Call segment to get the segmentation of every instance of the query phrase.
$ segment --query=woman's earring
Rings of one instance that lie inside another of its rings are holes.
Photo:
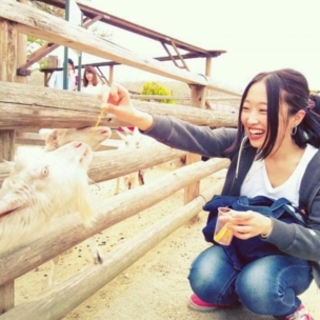
[[[296,126],[292,129],[291,134],[293,137],[297,132],[297,126]]]

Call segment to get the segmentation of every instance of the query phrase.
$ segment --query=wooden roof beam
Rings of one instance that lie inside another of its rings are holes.
[[[100,21],[114,26],[140,35],[157,41],[162,41],[170,45],[173,40],[177,47],[184,50],[193,52],[206,54],[207,50],[179,40],[158,32],[152,30],[136,24],[117,17],[110,14],[84,4],[77,1],[77,4],[82,12],[87,16],[95,16],[102,13],[103,17]],[[65,0],[38,0],[40,1],[64,9],[65,7]],[[218,50],[222,53],[224,53],[227,51],[222,50]]]
[[[17,71],[17,74],[23,73],[24,74],[29,67],[43,58],[56,49],[61,45],[59,44],[51,43],[47,43],[47,44],[38,49],[33,53],[29,56],[27,62],[19,67]],[[101,15],[97,15],[94,19],[86,18],[84,21],[83,28],[88,28],[96,22],[100,20],[102,17]]]
[[[182,55],[180,53],[177,46],[175,45],[174,41],[171,41],[171,44],[175,51],[179,57],[179,58],[183,65],[186,70],[190,71],[190,70],[184,60]]]
[[[106,62],[98,62],[94,63],[82,64],[82,68],[84,68],[89,65],[95,67],[102,67],[118,65],[122,64],[114,61],[108,61]],[[179,59],[179,56],[171,56],[173,57],[168,56],[164,56],[162,57],[158,57],[152,58],[159,61],[166,61],[175,60]],[[188,54],[184,54],[181,56],[185,59],[200,58],[204,57],[201,55],[199,56],[198,54],[194,53],[186,53]],[[46,68],[39,70],[42,72],[52,72],[56,70],[61,70],[64,68],[60,67],[58,68]],[[215,54],[214,52],[214,57],[216,57],[220,54]],[[182,68],[181,67],[177,65],[178,68]]]
[[[176,58],[174,58],[164,42],[161,41],[161,43],[168,55],[168,57],[170,57],[176,67],[181,68],[178,64],[176,60]]]

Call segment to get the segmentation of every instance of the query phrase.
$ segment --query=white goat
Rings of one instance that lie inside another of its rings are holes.
[[[92,127],[77,128],[75,129],[41,129],[39,132],[40,136],[45,140],[45,150],[50,151],[54,150],[62,146],[70,141],[75,141],[73,140],[81,141],[86,143],[94,150],[98,149],[101,143],[102,142],[110,137],[112,133],[111,128],[101,126],[96,128]],[[93,257],[94,263],[102,263],[102,254],[93,236],[92,238],[89,239],[89,246]],[[60,259],[60,256],[56,256],[52,261],[51,270],[49,275],[48,280],[49,285],[53,285],[54,281],[55,268],[58,263]]]
[[[54,150],[64,145],[69,142],[74,141],[80,141],[88,144],[93,150],[97,150],[102,142],[107,139],[111,137],[112,132],[110,128],[103,126],[97,127],[70,128],[66,129],[40,129],[39,134],[45,141],[45,150],[50,151]]]
[[[122,143],[119,145],[118,149],[133,149],[131,150],[140,149],[143,135],[139,131],[136,126],[132,131],[123,131],[126,133],[122,133],[117,129],[117,133],[120,137],[122,139]],[[120,185],[122,184],[125,190],[129,190],[133,188],[138,184],[144,184],[143,175],[140,171],[138,173],[136,172],[131,173],[122,177],[118,177],[116,180],[115,195],[119,193],[121,187]]]
[[[133,130],[129,130],[121,127],[121,131],[118,129],[117,133],[122,140],[122,142],[117,149],[132,149],[134,152],[134,149],[139,149],[139,148],[157,144],[162,144],[151,137],[141,134],[138,128],[134,126]],[[147,169],[142,169],[137,172],[134,172],[124,176],[116,179],[115,195],[119,193],[121,183],[123,186],[124,190],[129,190],[133,188],[137,185],[144,185],[145,183],[144,177],[147,170],[151,169],[153,168],[145,168]],[[186,159],[187,157],[183,156],[178,159],[170,161],[158,166],[159,168],[174,169],[185,165]]]
[[[18,149],[16,157],[14,162],[7,162],[10,169],[9,175],[4,181],[0,190],[0,252],[4,252],[14,247],[19,245],[42,229],[53,217],[70,212],[79,212],[83,223],[88,227],[94,218],[88,199],[89,192],[87,172],[88,166],[92,159],[92,153],[90,148],[87,144],[79,142],[71,142],[60,148],[49,153],[41,149],[29,150],[27,154],[24,149]]]

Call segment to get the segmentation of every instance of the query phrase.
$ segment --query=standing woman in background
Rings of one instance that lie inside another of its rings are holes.
[[[97,95],[101,92],[102,84],[99,80],[97,74],[96,70],[91,66],[87,66],[84,71],[83,82],[83,87],[81,88],[81,92],[94,94]]]

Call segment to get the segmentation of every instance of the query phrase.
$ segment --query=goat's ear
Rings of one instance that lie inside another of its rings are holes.
[[[117,133],[123,141],[128,142],[129,139],[128,136],[125,135],[121,133],[117,130],[116,133],[117,131]]]
[[[59,147],[58,136],[61,136],[61,131],[60,133],[59,129],[54,129],[47,138],[45,142],[45,150],[48,151],[52,151],[58,148]]]
[[[136,136],[140,136],[141,134],[138,127],[136,125],[133,130],[133,135]]]
[[[105,139],[106,139],[110,138],[112,134],[112,130],[108,127],[104,126],[98,126],[96,129],[96,133],[103,135],[105,135]]]
[[[54,129],[49,135],[46,140],[47,143],[51,143],[57,140],[57,138],[59,134],[59,133],[58,129]]]
[[[49,136],[53,131],[53,129],[51,129],[43,128],[39,130],[39,134],[42,139],[47,140]]]

